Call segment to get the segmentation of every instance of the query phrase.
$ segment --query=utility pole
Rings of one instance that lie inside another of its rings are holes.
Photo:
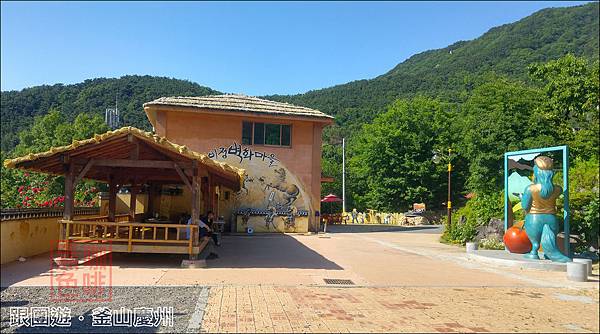
[[[451,176],[452,167],[451,160],[451,149],[448,149],[448,187],[447,208],[447,222],[448,228],[450,231],[451,227]]]
[[[345,138],[342,138],[342,187],[342,197],[343,209],[343,213],[347,212],[346,211],[346,205],[345,186]]]

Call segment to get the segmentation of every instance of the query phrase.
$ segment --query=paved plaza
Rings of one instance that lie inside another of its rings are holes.
[[[181,256],[113,254],[111,270],[114,298],[109,302],[63,303],[72,308],[74,320],[71,331],[101,331],[89,326],[89,313],[97,306],[119,307],[174,307],[174,326],[160,326],[152,331],[169,332],[485,332],[513,331],[536,332],[599,332],[598,271],[587,283],[568,282],[565,273],[498,267],[468,259],[463,248],[438,243],[439,227],[404,229],[373,229],[340,227],[325,235],[278,235],[224,236],[218,259],[208,261],[208,269],[180,269]],[[9,327],[7,307],[12,306],[47,306],[51,275],[48,254],[2,266],[2,332],[40,332],[38,328]],[[85,271],[85,265],[75,269]]]

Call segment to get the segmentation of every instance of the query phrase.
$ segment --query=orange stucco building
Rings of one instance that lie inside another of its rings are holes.
[[[333,117],[316,110],[242,95],[218,95],[202,97],[164,97],[144,104],[144,110],[156,133],[179,145],[184,145],[197,152],[208,154],[210,158],[243,168],[247,174],[241,190],[234,192],[224,188],[208,193],[209,180],[203,180],[200,186],[202,194],[201,207],[204,211],[211,210],[231,223],[232,229],[242,232],[249,228],[258,232],[303,232],[316,230],[318,221],[314,214],[320,210],[322,130],[333,122]],[[207,198],[209,193],[215,193],[215,198]]]

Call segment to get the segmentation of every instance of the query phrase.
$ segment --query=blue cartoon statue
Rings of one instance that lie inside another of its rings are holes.
[[[527,186],[524,191],[522,199],[522,206],[526,213],[524,227],[528,237],[531,241],[532,247],[531,251],[525,257],[531,259],[539,259],[538,253],[540,245],[543,247],[544,257],[555,262],[568,262],[572,260],[560,252],[556,243],[556,237],[559,228],[559,224],[556,215],[556,201],[562,193],[562,187],[552,184],[552,179],[554,175],[552,158],[544,156],[539,156],[534,161],[534,166],[533,171],[534,177],[533,184]]]

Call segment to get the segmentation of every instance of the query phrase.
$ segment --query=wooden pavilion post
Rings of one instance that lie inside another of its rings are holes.
[[[117,190],[117,186],[115,177],[111,174],[109,178],[109,200],[108,221],[110,222],[114,222],[115,220],[116,204]]]
[[[139,191],[139,185],[133,183],[131,184],[130,193],[130,202],[129,209],[130,221],[135,222],[136,210],[137,198],[137,194]]]
[[[214,211],[214,194],[213,190],[214,187],[212,175],[209,172],[208,175],[208,199],[207,197],[208,203],[208,210],[205,214],[209,213],[207,212],[210,211]]]
[[[72,161],[69,161],[67,166],[65,166],[66,171],[65,178],[65,190],[64,211],[63,218],[66,220],[73,220],[74,198],[74,193],[75,167]]]
[[[198,166],[197,161],[194,161],[192,165],[192,180],[191,184],[192,210],[191,214],[192,218],[192,224],[197,224],[197,222],[200,218],[199,192],[198,181]],[[196,233],[200,230],[198,225],[198,229],[194,230],[191,236],[192,240],[192,246],[195,247],[199,245],[199,233]],[[192,259],[196,259],[199,254],[193,254],[189,257]]]
[[[151,217],[153,216],[154,206],[155,184],[151,183],[149,185],[148,183],[147,203],[146,215],[147,217]]]

